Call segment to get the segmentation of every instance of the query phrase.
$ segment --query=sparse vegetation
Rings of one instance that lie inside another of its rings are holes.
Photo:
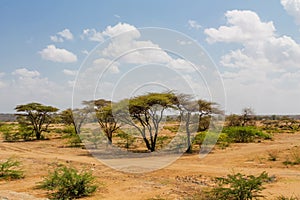
[[[299,200],[300,198],[298,197],[290,196],[292,197],[287,197],[283,195],[281,195],[275,198],[277,199],[274,200]]]
[[[300,163],[300,148],[296,147],[294,147],[294,148],[290,150],[290,154],[289,155],[283,163],[285,165],[299,165]]]
[[[52,172],[49,172],[48,176],[40,183],[39,182],[38,188],[49,190],[54,192],[51,194],[51,198],[57,200],[64,200],[75,199],[90,195],[96,191],[97,187],[94,183],[94,178],[91,172],[84,171],[80,172],[73,168],[64,166],[60,166]]]
[[[224,127],[223,132],[223,133],[227,134],[228,137],[231,142],[243,143],[254,142],[255,139],[270,139],[272,138],[270,134],[264,133],[260,130],[252,126],[239,126],[235,127]]]
[[[13,159],[14,158],[10,158],[6,160],[1,162],[0,165],[0,179],[11,179],[9,180],[15,179],[19,179],[24,178],[24,176],[23,172],[20,168],[20,164],[22,164],[18,161]]]
[[[224,200],[232,199],[233,200],[247,200],[256,199],[259,197],[264,197],[259,193],[264,189],[263,184],[271,180],[270,179],[270,178],[266,172],[262,172],[259,176],[250,175],[246,175],[239,173],[227,175],[227,177],[222,177],[216,178],[217,186],[214,188],[209,192],[209,196],[213,199]]]

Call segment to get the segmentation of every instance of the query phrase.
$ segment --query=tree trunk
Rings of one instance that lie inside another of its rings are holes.
[[[112,137],[107,137],[108,141],[107,139],[108,143],[108,145],[111,146],[112,144]]]
[[[187,114],[186,126],[187,140],[187,148],[186,153],[192,153],[192,148],[190,134],[189,125],[190,119],[190,115],[192,114],[188,113]]]
[[[197,132],[201,132],[201,127],[200,126],[202,118],[202,115],[199,115],[198,126]]]
[[[147,138],[145,137],[143,138],[147,148],[149,150],[152,152],[152,148]]]
[[[37,131],[35,131],[36,139],[39,140],[41,139],[41,132]]]

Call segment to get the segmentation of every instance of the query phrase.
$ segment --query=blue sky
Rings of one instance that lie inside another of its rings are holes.
[[[116,31],[120,32],[143,27],[159,27],[171,29],[181,32],[192,38],[204,48],[216,64],[223,80],[226,96],[226,103],[221,103],[227,113],[239,113],[243,107],[251,107],[259,114],[298,114],[300,110],[298,103],[300,99],[300,83],[300,15],[300,0],[257,1],[225,1],[221,0],[205,1],[182,1],[170,0],[160,1],[116,0],[108,1],[90,0],[86,1],[62,0],[46,1],[32,0],[26,1],[0,0],[0,56],[0,90],[1,94],[0,105],[0,112],[13,112],[14,107],[19,104],[35,101],[53,105],[63,109],[72,106],[72,85],[77,71],[89,52],[98,44],[111,36],[112,32]]]

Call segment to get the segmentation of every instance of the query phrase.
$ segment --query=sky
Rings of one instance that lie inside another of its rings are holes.
[[[245,1],[235,0],[226,1],[220,0],[192,0],[188,1],[170,0],[159,1],[117,0],[106,1],[102,0],[55,0],[49,1],[30,0],[26,1],[8,0],[0,0],[0,93],[0,113],[13,113],[16,105],[32,102],[38,102],[63,109],[72,107],[75,97],[78,102],[92,97],[109,98],[113,95],[123,98],[128,94],[134,95],[138,91],[147,93],[148,83],[152,83],[151,91],[157,88],[172,89],[184,92],[194,92],[197,96],[209,99],[209,94],[228,113],[240,113],[243,108],[250,107],[258,114],[300,114],[300,0]],[[185,58],[165,52],[166,48],[181,50]],[[153,28],[148,30],[140,29],[146,27],[157,27],[153,33]],[[195,52],[191,49],[197,45],[203,49],[196,48]],[[120,87],[129,84],[136,87]],[[124,57],[118,58],[123,53],[127,53]],[[144,53],[140,48],[148,48]],[[86,89],[90,84],[94,84],[90,89]],[[191,65],[195,65],[197,69],[193,70]],[[208,56],[212,62],[205,60]],[[130,82],[137,77],[138,81]],[[104,66],[109,66],[105,72]]]

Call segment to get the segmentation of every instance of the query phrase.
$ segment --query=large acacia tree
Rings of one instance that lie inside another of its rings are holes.
[[[120,124],[119,124],[117,119],[113,116],[112,108],[113,104],[111,101],[103,99],[99,99],[94,101],[93,100],[95,110],[96,112],[96,117],[101,129],[105,134],[108,140],[108,144],[111,145],[112,143],[113,134],[120,128]]]
[[[223,114],[223,111],[219,108],[217,103],[216,103],[201,99],[195,100],[195,99],[192,95],[180,93],[176,95],[176,99],[174,102],[176,106],[180,113],[181,121],[185,123],[185,127],[187,143],[187,148],[186,152],[190,153],[192,152],[191,137],[191,133],[196,131],[198,132],[205,131],[209,128],[211,120],[211,115],[216,115]],[[197,125],[196,127],[190,125]]]
[[[145,143],[148,150],[152,152],[155,151],[157,138],[159,131],[159,126],[163,118],[165,110],[169,108],[174,108],[174,100],[177,97],[171,92],[165,92],[163,93],[150,93],[143,95],[138,96],[128,100],[124,100],[118,103],[114,111],[115,115],[122,122],[130,125],[136,128],[140,133]]]
[[[37,140],[41,139],[41,133],[47,131],[48,127],[51,122],[52,117],[51,115],[57,112],[58,108],[50,106],[42,105],[43,104],[32,102],[34,103],[30,103],[16,106],[15,110],[19,113],[15,114],[20,118],[22,118],[22,123],[27,122],[28,122],[28,126],[31,126],[32,130],[35,135]]]

